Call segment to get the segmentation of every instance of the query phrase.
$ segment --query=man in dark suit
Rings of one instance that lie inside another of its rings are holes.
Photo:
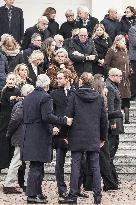
[[[48,24],[49,22],[46,16],[43,16],[38,19],[38,23],[35,25],[26,29],[23,40],[22,45],[22,50],[26,49],[26,47],[27,49],[30,43],[31,43],[31,38],[34,33],[39,33],[41,37],[42,42],[47,38],[51,36],[50,33],[47,28],[48,28]]]
[[[68,134],[68,127],[66,126],[61,126],[57,127],[54,127],[53,130],[55,135],[54,138],[54,146],[56,149],[56,161],[55,172],[57,183],[59,198],[59,200],[65,196],[67,192],[67,186],[65,182],[64,181],[64,169],[65,159],[68,148],[67,140]],[[66,115],[66,110],[68,102],[68,97],[69,99],[70,94],[74,88],[72,87],[71,86],[71,71],[67,69],[63,70],[60,70],[57,75],[57,79],[58,85],[59,88],[55,90],[50,93],[53,99],[54,111],[57,116],[62,116]]]
[[[42,196],[42,189],[41,187],[44,175],[44,162],[50,162],[52,155],[52,132],[50,124],[61,125],[67,125],[65,124],[71,125],[71,119],[64,117],[58,117],[53,114],[53,109],[51,96],[47,92],[49,89],[50,79],[46,74],[42,74],[37,77],[36,88],[33,92],[26,97],[23,102],[23,110],[24,134],[22,142],[21,151],[21,157],[23,161],[30,161],[30,167],[29,171],[26,191],[27,199],[27,203],[47,203],[46,197]]]
[[[24,25],[23,12],[21,8],[15,7],[13,5],[15,0],[4,0],[6,4],[4,6],[0,7],[0,36],[5,33],[11,34],[16,40],[20,43],[23,37],[24,33]]]

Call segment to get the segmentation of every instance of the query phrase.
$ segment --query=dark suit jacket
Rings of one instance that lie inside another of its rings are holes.
[[[21,39],[22,40],[24,33],[24,22],[23,13],[22,9],[13,6],[12,9],[11,25],[9,28],[9,25],[8,10],[5,6],[1,6],[3,7],[0,7],[0,36],[5,33],[9,33],[9,34],[13,35],[14,38],[20,43]]]
[[[29,74],[29,78],[32,79],[32,84],[35,86],[36,85],[37,77],[33,69],[31,64],[28,64]],[[45,73],[44,72],[42,68],[43,67],[38,66],[37,69],[38,74],[37,75]]]

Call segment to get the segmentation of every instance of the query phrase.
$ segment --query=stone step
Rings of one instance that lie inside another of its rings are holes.
[[[126,149],[128,148],[121,148],[121,150],[119,146],[117,153],[117,155],[120,154],[125,155],[129,155],[131,153],[133,155],[135,155],[136,151],[136,149],[130,149],[132,148]]]
[[[132,155],[121,155],[119,154],[115,156],[114,163],[116,165],[120,165],[118,166],[125,165],[125,166],[128,165],[129,167],[129,165],[133,166],[132,165],[136,166],[136,154],[134,155],[130,154]]]
[[[120,141],[119,145],[119,149],[136,149],[136,141]]]
[[[130,117],[136,117],[136,107],[131,107],[129,110]]]
[[[132,141],[130,142],[135,142],[136,140],[136,133],[123,133],[125,134],[121,134],[119,137],[120,142],[124,141],[127,142],[128,140],[128,142]]]
[[[124,124],[124,132],[127,133],[136,133],[136,124]]]
[[[136,166],[134,165],[116,165],[116,169],[118,173],[122,174],[126,173],[126,174],[130,173],[128,174],[136,174]]]

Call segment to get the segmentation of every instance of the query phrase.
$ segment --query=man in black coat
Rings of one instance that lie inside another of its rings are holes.
[[[89,13],[89,9],[87,7],[83,6],[81,6],[80,9],[79,15],[77,20],[76,21],[76,26],[79,28],[86,28],[88,32],[88,36],[91,37],[92,37],[94,26],[95,28],[95,25],[99,23],[98,19],[94,17],[92,17]]]
[[[109,72],[109,76],[107,80],[106,79],[106,84],[108,91],[107,98],[108,106],[109,124],[109,131],[108,135],[109,143],[109,149],[111,161],[111,165],[113,170],[114,181],[118,184],[118,178],[115,167],[114,166],[113,161],[118,148],[119,142],[119,134],[121,134],[124,132],[123,127],[123,117],[121,111],[121,98],[120,93],[118,87],[119,82],[120,84],[122,77],[122,71],[116,68],[111,68]]]
[[[26,161],[30,161],[30,168],[28,176],[27,187],[26,191],[27,199],[27,203],[48,203],[45,197],[40,198],[38,194],[42,194],[42,190],[41,187],[44,175],[44,162],[50,162],[52,154],[52,136],[51,127],[50,123],[58,125],[66,125],[71,123],[70,119],[63,117],[58,117],[53,114],[53,109],[51,96],[47,92],[49,89],[50,79],[46,74],[42,74],[37,77],[36,88],[33,92],[24,99],[23,104],[23,109],[24,135],[21,150],[21,156],[22,160]]]
[[[25,48],[29,48],[28,47],[31,42],[31,38],[34,33],[39,33],[41,37],[42,43],[46,38],[50,37],[50,33],[47,28],[48,28],[48,22],[49,22],[47,18],[48,17],[43,16],[38,19],[38,23],[32,27],[30,27],[26,29],[22,43],[22,50],[27,49]]]
[[[65,199],[60,201],[60,203],[77,203],[77,199],[79,191],[79,180],[81,167],[81,163],[84,153],[87,153],[88,159],[90,163],[91,167],[89,167],[93,175],[93,180],[94,204],[100,204],[102,195],[101,194],[101,179],[99,163],[99,156],[100,148],[104,143],[105,139],[106,140],[108,128],[108,122],[107,118],[106,111],[103,100],[99,93],[92,89],[93,81],[93,77],[91,73],[83,73],[81,76],[79,81],[80,85],[79,89],[76,90],[70,98],[68,105],[68,116],[73,117],[73,122],[69,133],[68,144],[71,151],[72,164],[71,165],[70,189],[69,195]]]
[[[15,7],[13,5],[15,0],[4,0],[6,4],[4,6],[0,7],[0,36],[5,33],[11,34],[16,40],[16,41],[20,43],[23,38],[24,32],[24,23],[23,12],[21,8]]]
[[[88,35],[87,30],[86,28],[81,28],[77,37],[73,38],[69,44],[69,51],[68,49],[69,54],[69,58],[74,62],[74,66],[75,70],[76,71],[78,76],[80,77],[83,72],[88,72],[92,73],[92,66],[93,62],[94,62],[98,59],[96,50],[93,42],[92,39],[88,39]]]

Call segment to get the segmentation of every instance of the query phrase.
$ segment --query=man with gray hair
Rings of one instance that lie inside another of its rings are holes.
[[[118,84],[121,82],[122,78],[122,71],[116,68],[111,68],[109,71],[109,76],[107,80],[106,81],[106,85],[108,90],[107,99],[108,108],[109,124],[109,131],[108,135],[109,143],[109,149],[111,161],[111,165],[113,170],[114,181],[118,184],[118,178],[115,167],[114,166],[113,161],[118,148],[119,142],[119,134],[122,134],[124,130],[123,129],[123,117],[121,111],[121,98],[120,93],[118,88]]]
[[[93,30],[96,24],[99,23],[98,19],[94,17],[91,16],[89,10],[86,6],[82,6],[78,8],[78,17],[76,22],[76,26],[79,28],[86,28],[88,33],[88,36],[91,37],[93,32]]]
[[[11,139],[11,145],[15,147],[14,154],[14,155],[11,161],[8,171],[3,188],[4,195],[5,194],[17,194],[21,193],[20,191],[16,190],[14,183],[16,181],[17,177],[17,171],[19,175],[19,173],[18,171],[20,166],[22,165],[22,161],[20,159],[20,149],[22,137],[24,132],[23,123],[23,97],[19,102],[14,105],[12,112],[10,121],[8,127],[6,137],[9,139]],[[34,89],[34,86],[32,85],[26,84],[22,87],[21,91],[21,95],[24,97],[31,93]],[[23,181],[24,181],[24,179],[20,179],[18,175],[18,180]],[[24,188],[26,187],[22,186],[21,189],[22,187],[25,192]]]
[[[21,157],[23,161],[30,161],[30,168],[28,176],[27,186],[26,191],[27,199],[27,203],[47,203],[46,196],[42,196],[42,189],[41,187],[44,175],[44,162],[50,162],[52,157],[52,132],[50,124],[59,125],[71,125],[72,119],[64,117],[58,117],[53,114],[53,104],[51,96],[46,92],[49,90],[50,78],[45,74],[40,74],[37,78],[36,87],[34,91],[28,96],[24,99],[23,104],[23,118],[24,122],[25,132],[23,140],[21,153]]]
[[[41,37],[42,42],[47,38],[51,36],[49,31],[48,30],[48,22],[49,22],[46,16],[43,16],[39,18],[37,24],[32,27],[30,27],[26,29],[22,43],[22,50],[27,49],[25,48],[29,48],[28,47],[31,42],[31,38],[34,33],[39,33]]]
[[[42,41],[41,40],[41,35],[38,33],[34,33],[31,38],[31,42],[28,47],[27,49],[23,50],[23,55],[25,63],[28,64],[28,58],[32,53],[34,50],[37,50],[41,48]]]

